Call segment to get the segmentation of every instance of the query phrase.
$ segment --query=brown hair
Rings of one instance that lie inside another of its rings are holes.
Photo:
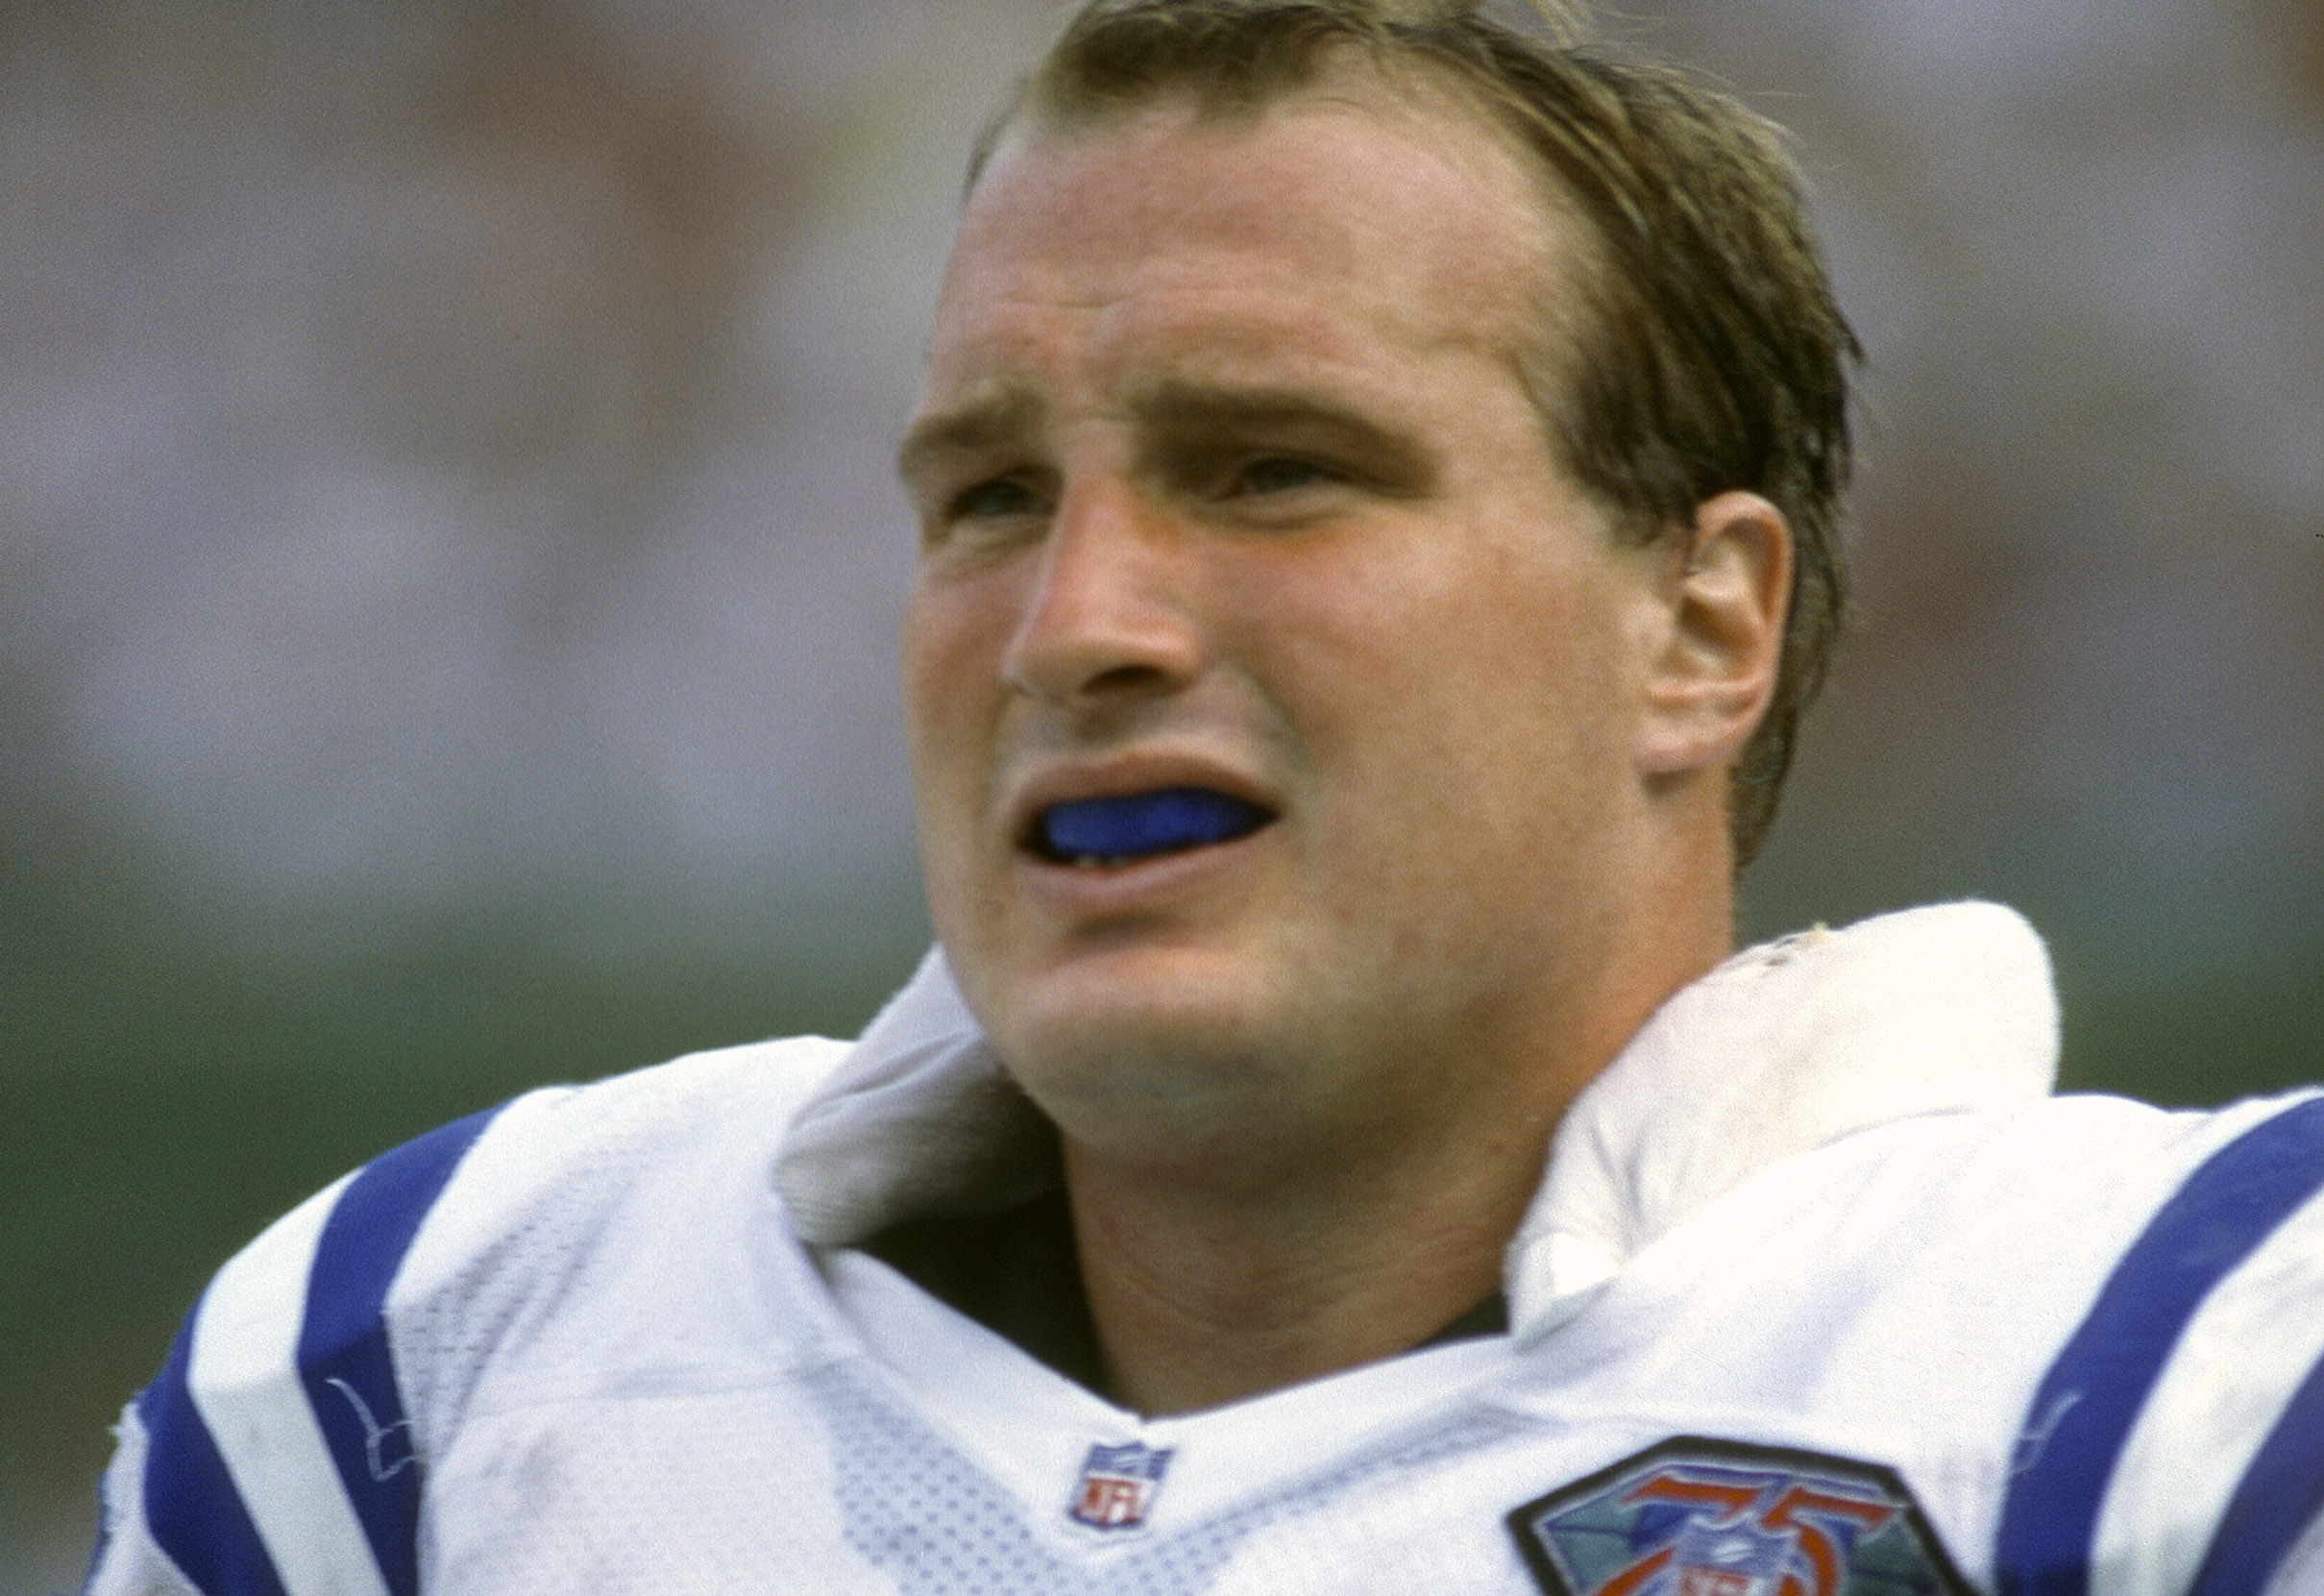
[[[1315,82],[1351,47],[1385,70],[1413,66],[1468,99],[1534,156],[1559,200],[1594,232],[1592,258],[1575,284],[1582,314],[1560,316],[1527,360],[1534,398],[1564,465],[1644,543],[1689,523],[1698,504],[1727,489],[1760,493],[1785,514],[1797,545],[1780,669],[1769,709],[1730,773],[1729,830],[1738,870],[1755,854],[1773,817],[1801,717],[1821,686],[1847,596],[1841,504],[1851,463],[1847,379],[1862,351],[1833,300],[1781,131],[1735,100],[1669,70],[1621,58],[1594,43],[1584,16],[1559,0],[1532,0],[1533,25],[1523,29],[1488,18],[1472,0],[1088,0],[979,142],[969,174],[971,187],[1004,134],[1020,121],[1069,132],[1185,97],[1211,115],[1248,116]]]

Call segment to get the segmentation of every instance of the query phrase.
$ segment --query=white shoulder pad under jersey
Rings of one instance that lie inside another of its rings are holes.
[[[91,1595],[199,1592],[210,1596],[415,1596],[423,1467],[430,1441],[456,1427],[467,1389],[489,1362],[573,1304],[592,1260],[657,1205],[652,1186],[689,1167],[689,1146],[741,1123],[760,1128],[771,1157],[793,1112],[845,1052],[847,1044],[804,1038],[699,1054],[586,1087],[549,1088],[450,1124],[382,1155],[294,1209],[223,1267],[186,1317],[160,1374],[125,1411],[103,1491],[106,1526],[86,1588]],[[398,1327],[425,1323],[430,1355],[415,1363]],[[521,1248],[521,1268],[496,1268],[496,1254]]]

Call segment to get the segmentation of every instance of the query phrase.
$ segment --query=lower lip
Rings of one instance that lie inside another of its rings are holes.
[[[1158,901],[1210,883],[1212,878],[1243,862],[1277,827],[1273,822],[1229,841],[1162,853],[1124,864],[1086,866],[1058,863],[1020,850],[1016,856],[1029,881],[1040,896],[1061,909],[1081,916],[1151,907]]]

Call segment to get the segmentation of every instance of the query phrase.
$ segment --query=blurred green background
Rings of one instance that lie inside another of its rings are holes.
[[[335,5],[0,0],[0,1596],[70,1588],[85,1554],[109,1425],[213,1267],[275,1214],[384,1146],[520,1091],[773,1033],[855,1030],[923,945],[889,659],[910,541],[887,473],[969,135],[1051,18],[1042,0],[345,0]],[[2067,1084],[2201,1104],[2324,1075],[2324,7],[2312,0],[2142,0],[2028,8],[2009,0],[1688,0],[1619,20],[1646,49],[1702,65],[1798,133],[1842,294],[1873,355],[1857,547],[1864,602],[1766,857],[1747,880],[1748,935],[1971,894],[2016,903],[2050,937],[2066,1004]]]

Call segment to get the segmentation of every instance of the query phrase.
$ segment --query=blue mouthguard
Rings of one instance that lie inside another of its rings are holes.
[[[1258,829],[1270,818],[1265,809],[1208,789],[1182,787],[1111,798],[1063,802],[1048,807],[1040,818],[1042,837],[1051,851],[1064,857],[1129,857],[1228,841]]]

